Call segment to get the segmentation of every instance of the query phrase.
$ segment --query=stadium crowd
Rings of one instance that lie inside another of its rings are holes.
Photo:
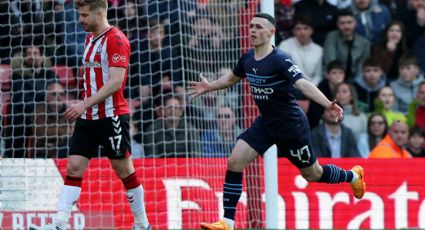
[[[298,101],[308,115],[314,149],[319,157],[408,158],[425,156],[425,0],[275,0],[275,16],[277,21],[276,46],[286,52],[313,83],[331,100],[335,98],[344,110],[344,120],[337,124],[321,106],[296,93]],[[147,1],[143,0],[110,0],[108,14],[111,24],[120,28],[128,37],[132,49],[126,95],[132,111],[131,135],[133,157],[225,157],[230,153],[244,123],[244,88],[240,86],[209,94],[191,103],[186,95],[185,81],[194,80],[201,71],[212,81],[222,73],[231,70],[244,48],[241,41],[241,15],[249,6],[248,1],[200,0],[196,1],[182,0]],[[0,151],[3,157],[26,157],[37,158],[66,157],[73,124],[64,119],[63,113],[68,105],[78,100],[82,85],[81,57],[84,46],[85,33],[78,22],[78,16],[71,0],[13,0],[0,2],[0,77],[2,101]]]

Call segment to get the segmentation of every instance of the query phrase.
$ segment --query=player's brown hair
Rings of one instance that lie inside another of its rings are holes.
[[[99,8],[106,9],[108,8],[108,5],[107,0],[74,0],[74,4],[77,9],[81,7],[83,7],[87,5],[91,11],[101,9]]]

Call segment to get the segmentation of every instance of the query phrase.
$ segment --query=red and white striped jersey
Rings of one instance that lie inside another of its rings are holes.
[[[110,96],[104,101],[87,109],[81,116],[82,119],[95,120],[129,113],[129,109],[123,93],[127,78],[130,55],[130,46],[127,38],[118,28],[110,27],[95,38],[93,33],[89,34],[86,39],[83,57],[84,73],[84,91],[82,95],[84,101],[86,100],[97,92],[111,77],[109,71],[109,67],[121,67],[126,68],[124,81],[120,89]]]

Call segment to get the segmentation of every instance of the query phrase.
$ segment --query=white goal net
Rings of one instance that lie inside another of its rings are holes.
[[[255,0],[226,1],[222,0],[156,0],[111,0],[109,4],[108,17],[111,24],[120,28],[129,38],[132,50],[125,94],[131,109],[132,153],[138,176],[146,191],[145,199],[149,218],[154,228],[198,228],[200,221],[214,222],[222,215],[221,193],[226,167],[226,158],[230,153],[238,136],[255,118],[257,111],[248,93],[246,83],[242,82],[228,89],[207,94],[192,100],[187,97],[185,87],[189,81],[198,80],[201,71],[210,82],[234,67],[239,57],[248,47],[247,36],[249,19],[259,10],[259,2]],[[3,229],[24,229],[31,224],[42,224],[50,221],[56,208],[57,197],[65,171],[70,139],[74,126],[62,117],[66,106],[79,100],[82,84],[80,71],[83,46],[86,34],[79,25],[77,13],[71,0],[12,0],[0,2],[0,48],[1,124],[0,151],[2,155],[0,184],[0,222]],[[93,159],[84,177],[81,197],[73,212],[70,227],[75,229],[90,228],[129,228],[133,221],[122,184],[112,171],[106,158]],[[244,174],[244,190],[238,207],[236,227],[263,227],[264,213],[263,176],[262,161],[258,160]]]

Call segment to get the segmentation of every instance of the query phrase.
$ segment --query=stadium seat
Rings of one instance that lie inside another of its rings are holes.
[[[8,91],[10,90],[10,86],[11,76],[12,72],[10,66],[7,64],[4,64],[0,65],[0,88],[4,93],[4,91]]]
[[[67,88],[75,88],[77,85],[76,77],[72,68],[64,65],[56,65],[51,67],[51,71],[53,71],[60,79],[62,85]]]
[[[304,112],[307,113],[309,106],[309,102],[311,101],[307,100],[297,100],[298,105],[299,105]]]

